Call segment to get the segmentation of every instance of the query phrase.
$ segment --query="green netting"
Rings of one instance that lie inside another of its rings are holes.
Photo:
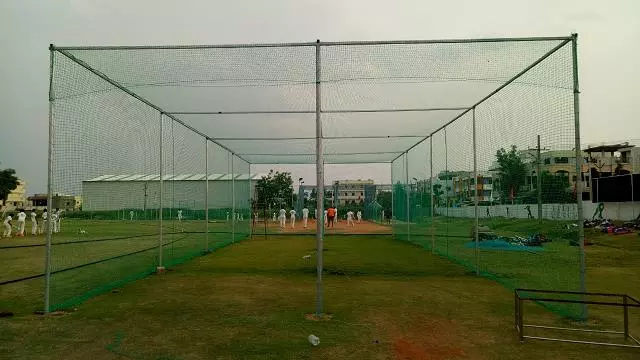
[[[470,110],[455,121],[429,136],[424,142],[393,161],[394,203],[394,232],[400,239],[407,239],[493,279],[510,288],[536,288],[554,290],[580,291],[580,250],[578,246],[578,228],[570,225],[579,221],[576,194],[577,171],[576,164],[571,43],[567,43],[506,87],[480,104],[475,109],[476,144],[474,149],[474,110]],[[433,198],[433,214],[424,215],[423,203],[412,201],[421,184]],[[581,317],[582,306],[573,304],[548,305],[567,316]],[[479,242],[475,243],[476,210],[479,224]],[[474,151],[477,157],[477,169],[474,177]],[[541,151],[537,149],[537,136],[541,139]],[[537,174],[542,173],[539,192]],[[541,219],[538,214],[538,200],[541,204]],[[498,156],[499,149],[504,149],[504,156]],[[582,156],[576,160],[582,164]]]
[[[338,204],[340,220],[350,209],[377,227],[374,233],[387,233],[389,221],[396,237],[414,242],[510,286],[579,291],[579,256],[577,231],[564,228],[579,218],[574,187],[577,180],[576,163],[571,38],[464,41],[296,44],[165,47],[88,47],[53,48],[52,96],[52,193],[81,197],[82,206],[65,208],[60,232],[55,232],[52,256],[51,302],[53,309],[68,306],[102,291],[153,272],[160,265],[170,267],[214,248],[260,233],[282,233],[273,222],[274,204],[254,204],[257,175],[250,170],[253,164],[316,164],[317,141],[323,145],[322,164],[389,163],[392,183],[363,191],[358,203]],[[482,248],[471,241],[476,214],[492,234],[483,235]],[[554,241],[533,249],[522,246],[533,233],[541,233]],[[348,188],[333,187],[325,177],[325,208],[337,192],[355,192]],[[508,168],[496,158],[501,148],[516,167]],[[280,201],[287,211],[296,206],[293,199]],[[569,316],[577,313],[575,307],[561,307]],[[298,222],[302,207],[311,204],[298,199]],[[538,134],[541,139],[540,155],[534,149]],[[312,222],[304,234],[316,232]],[[321,134],[316,133],[316,117],[320,122]],[[317,216],[310,205],[310,218]],[[538,219],[538,201],[543,219]]]

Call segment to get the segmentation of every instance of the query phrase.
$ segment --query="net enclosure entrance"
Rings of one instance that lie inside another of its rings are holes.
[[[464,40],[349,42],[191,46],[51,46],[48,232],[45,310],[63,308],[96,294],[248,236],[251,232],[252,204],[257,176],[251,169],[255,164],[316,164],[317,214],[323,214],[324,165],[386,163],[391,173],[390,205],[386,215],[378,199],[370,198],[364,213],[380,222],[390,219],[395,237],[417,243],[512,286],[581,290],[582,241],[578,230],[563,234],[564,223],[581,218],[579,203],[580,183],[575,176],[581,169],[577,103],[576,35],[562,37]],[[518,235],[527,230],[563,235],[542,251],[490,247],[476,225],[486,222],[498,238]],[[317,312],[322,313],[322,222],[317,220],[318,273]],[[557,168],[542,162],[541,156],[556,151]],[[57,204],[56,198],[74,198],[73,206]],[[526,205],[532,210],[533,221],[523,210]],[[534,151],[538,135],[543,143]],[[569,247],[569,240],[581,246]]]

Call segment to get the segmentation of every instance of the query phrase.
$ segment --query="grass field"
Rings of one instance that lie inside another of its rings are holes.
[[[314,311],[315,283],[315,261],[301,259],[305,255],[314,255],[315,239],[309,236],[272,236],[241,241],[173,268],[163,275],[154,275],[93,298],[61,314],[44,317],[30,314],[42,303],[42,278],[0,286],[0,308],[14,311],[15,317],[0,319],[0,359],[19,359],[344,359],[638,359],[639,350],[540,342],[517,343],[513,326],[513,294],[494,281],[473,275],[466,268],[414,245],[385,236],[334,236],[327,234],[325,241],[325,289],[326,311],[334,316],[332,320],[317,322],[305,319],[305,314]],[[640,287],[640,238],[636,236],[610,236],[588,231],[589,239],[597,244],[587,248],[589,290],[627,293],[634,296]],[[54,264],[54,268],[62,268],[156,244],[155,227],[150,223],[151,230],[136,225],[137,238],[61,245],[54,246],[54,258],[69,259]],[[156,259],[143,251],[140,256],[133,255],[95,265],[88,280],[86,268],[65,272],[54,278],[54,286],[70,286],[72,291],[80,283],[106,281],[115,276],[108,271],[116,269],[117,277],[126,274],[132,263],[147,262],[149,269],[154,269]],[[42,272],[43,247],[0,249],[0,263],[4,264],[1,280]],[[134,232],[130,224],[81,221],[77,224],[68,224],[56,242],[94,240]],[[177,227],[169,223],[166,228],[168,248],[165,256],[178,258],[203,245],[202,221]],[[586,327],[600,328],[622,325],[622,310],[592,306]],[[524,321],[565,326],[570,322],[534,304],[528,304]],[[213,224],[209,236],[211,243],[228,244],[223,224]],[[502,233],[520,233],[529,228],[503,221],[491,225]],[[460,220],[446,222],[451,234],[468,235],[469,228]],[[459,244],[456,238],[437,236],[436,242],[453,252]],[[42,242],[37,239],[2,239],[0,247]],[[631,331],[640,334],[640,311],[631,311]],[[311,347],[305,338],[312,333],[320,337],[321,346]],[[413,237],[420,247],[431,237]],[[72,230],[79,227],[87,230],[84,238]],[[542,224],[548,232],[559,230],[549,224]],[[504,262],[514,269],[513,262],[522,258],[515,258]],[[602,340],[602,336],[581,337]],[[575,335],[547,333],[543,335]],[[565,244],[553,242],[559,248]]]

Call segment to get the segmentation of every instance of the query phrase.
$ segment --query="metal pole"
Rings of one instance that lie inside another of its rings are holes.
[[[576,174],[580,173],[581,169],[581,163],[582,156],[581,152],[580,135],[579,106],[579,89],[578,72],[577,49],[577,34],[572,34],[572,49],[573,71],[574,116],[575,138]],[[584,244],[584,230],[582,225],[578,227],[580,259],[580,292],[586,292],[586,264]],[[580,222],[583,220],[582,193],[580,182],[576,182],[576,196],[578,215],[578,219]],[[586,320],[588,316],[587,304],[582,304],[582,318]]]
[[[541,223],[542,221],[542,203],[541,176],[542,178],[541,171],[541,140],[540,135],[537,135],[537,180],[538,214],[538,222]]]
[[[524,333],[523,312],[524,312],[523,305],[523,300],[519,298],[518,301],[518,325],[519,323],[518,333],[519,341],[522,342],[524,341]]]
[[[158,261],[157,272],[161,272],[164,270],[163,263],[163,160],[164,156],[163,151],[163,114],[164,113],[160,112],[160,129],[159,160],[159,215],[159,246]]]
[[[477,146],[476,123],[476,110],[475,106],[472,110],[472,129],[473,157],[473,167],[474,185],[475,189],[474,194],[474,224],[475,256],[475,260],[476,274],[479,275],[480,274],[479,261],[479,235],[478,228],[479,224],[478,205],[478,189],[477,158]]]
[[[633,173],[632,173],[630,174],[629,174],[631,182],[631,194],[632,212],[632,220],[636,220],[635,209],[634,188],[634,184]]]
[[[390,221],[390,223],[392,227],[392,234],[394,231],[394,221],[393,214],[395,210],[395,201],[394,203],[395,198],[394,194],[395,186],[393,172],[393,162],[395,162],[395,159],[391,164],[391,170],[390,168],[391,176],[391,185],[392,183],[391,189],[392,205],[391,209],[391,213],[386,216],[391,216]]]
[[[235,155],[231,154],[231,173],[232,195],[232,242],[235,242],[235,233],[236,213],[235,190],[235,176],[234,159]]]
[[[205,196],[205,246],[204,251],[207,252],[209,251],[208,233],[209,233],[209,207],[208,198],[209,188],[208,157],[208,139],[205,138]]]
[[[407,232],[407,241],[410,241],[410,193],[412,190],[411,185],[409,180],[408,169],[409,164],[408,159],[408,153],[405,153],[405,175],[407,184],[406,201],[406,210]]]
[[[48,216],[46,229],[46,245],[45,268],[44,310],[44,313],[48,313],[50,308],[50,296],[51,274],[51,258],[52,226],[50,226],[51,220],[50,214],[52,210],[53,186],[52,177],[53,179],[53,133],[54,129],[53,124],[53,104],[54,100],[53,91],[54,50],[53,44],[50,44],[49,92],[49,100],[48,119],[49,123],[48,146],[48,163],[47,198],[47,210]]]
[[[445,188],[444,186],[445,194],[445,200],[446,218],[445,222],[446,226],[445,228],[446,238],[446,255],[449,256],[449,235],[448,231],[449,215],[449,210],[448,195],[449,197],[448,188],[448,182],[447,177],[449,176],[448,169],[448,158],[447,135],[447,129],[448,128],[444,127],[444,134],[445,156]]]
[[[323,285],[322,281],[323,269],[323,243],[324,221],[324,165],[322,135],[321,110],[321,51],[320,40],[316,41],[316,83],[315,87],[316,97],[316,169],[317,195],[317,203],[316,207],[317,213],[320,217],[316,222],[316,256],[317,260],[316,289],[316,315],[323,315]]]
[[[430,136],[430,145],[429,143],[430,149],[430,188],[431,206],[430,204],[431,210],[431,235],[432,249],[432,253],[435,253],[435,233],[434,214],[436,206],[434,202],[435,201],[433,189],[433,180],[434,182],[433,175],[433,136]]]
[[[628,311],[628,299],[627,295],[623,295],[624,313],[624,333],[625,339],[629,339],[629,330]]]

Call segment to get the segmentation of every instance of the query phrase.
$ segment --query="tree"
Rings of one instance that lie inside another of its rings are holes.
[[[389,214],[392,208],[392,192],[388,191],[382,191],[377,194],[376,198],[376,202],[380,205],[381,205],[386,214]]]
[[[7,200],[9,193],[17,187],[18,183],[18,179],[15,175],[15,169],[5,169],[0,171],[0,198],[3,202]]]
[[[444,191],[442,189],[442,185],[440,184],[434,184],[433,187],[433,191],[436,205],[438,206],[442,205],[442,195],[444,195]]]
[[[555,175],[543,170],[541,177],[541,198],[543,203],[570,203],[576,200],[575,199],[570,188],[569,177],[565,175]],[[537,189],[531,190],[533,191],[528,192],[524,201],[532,204],[537,203]]]
[[[257,203],[263,206],[272,207],[276,206],[280,207],[290,203],[292,198],[296,199],[293,193],[293,181],[290,172],[281,172],[270,170],[269,174],[263,177],[256,183],[256,191]]]
[[[508,151],[503,148],[499,149],[496,154],[497,161],[499,166],[498,171],[500,179],[499,186],[499,191],[502,200],[516,197],[520,187],[524,185],[527,170],[526,166],[518,154],[516,145],[512,145],[510,150]]]

